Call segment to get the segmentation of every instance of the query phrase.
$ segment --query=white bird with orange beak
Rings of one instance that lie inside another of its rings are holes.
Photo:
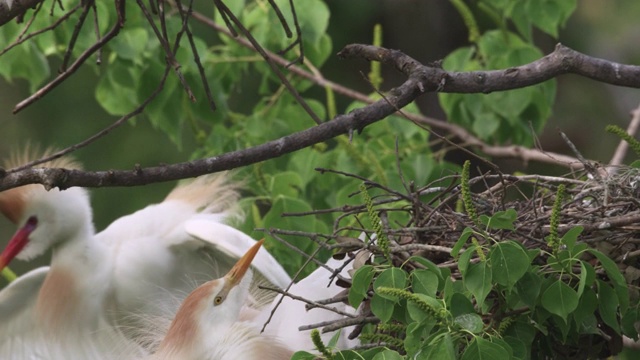
[[[5,266],[14,258],[29,260],[52,248],[51,267],[35,270],[22,276],[0,292],[0,359],[14,359],[46,358],[53,359],[80,359],[123,358],[125,353],[137,355],[139,350],[125,340],[144,332],[143,324],[136,322],[137,315],[172,317],[179,304],[179,300],[196,287],[213,270],[222,274],[256,242],[248,236],[221,222],[227,219],[238,196],[234,186],[229,185],[224,175],[204,176],[173,190],[164,201],[117,220],[101,233],[95,235],[87,192],[80,188],[46,191],[42,185],[29,185],[0,192],[0,211],[20,227],[0,256],[0,265]],[[291,279],[273,257],[262,248],[257,254],[254,263],[258,274],[272,284],[284,288]],[[61,159],[50,163],[48,167],[78,168],[73,161]],[[121,329],[128,331],[124,339]]]
[[[241,359],[282,360],[291,358],[293,351],[287,348],[276,338],[260,333],[260,326],[254,322],[242,320],[241,311],[248,298],[252,275],[249,269],[251,262],[262,244],[262,239],[248,251],[224,277],[205,283],[192,292],[183,302],[168,330],[152,359],[159,360],[212,360]]]

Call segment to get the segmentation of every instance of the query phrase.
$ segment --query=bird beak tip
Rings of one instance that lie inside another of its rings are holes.
[[[22,250],[26,246],[29,241],[29,236],[35,227],[30,224],[28,224],[18,230],[10,240],[5,248],[0,255],[0,271],[6,267]]]
[[[252,246],[237,262],[229,272],[227,276],[234,285],[240,282],[247,271],[250,267],[253,260],[258,252],[264,241],[264,238]]]

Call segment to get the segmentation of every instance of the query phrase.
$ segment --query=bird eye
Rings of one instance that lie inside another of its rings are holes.
[[[222,303],[223,299],[222,296],[219,296],[215,297],[214,301],[214,305],[218,305]]]
[[[29,217],[25,225],[32,229],[35,229],[36,226],[37,228],[38,220],[36,216],[32,216],[30,217]]]

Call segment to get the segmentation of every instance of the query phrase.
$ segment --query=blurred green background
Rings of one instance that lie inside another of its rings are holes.
[[[334,43],[334,54],[348,43],[370,43],[373,25],[379,23],[383,25],[385,47],[401,50],[422,62],[439,60],[456,48],[466,45],[467,32],[458,14],[449,1],[399,0],[372,1],[368,0],[327,0],[332,13],[329,31]],[[20,148],[29,142],[61,148],[80,142],[110,124],[117,119],[105,113],[96,103],[94,95],[98,75],[86,68],[81,70],[48,95],[17,115],[11,113],[13,106],[29,95],[27,84],[23,81],[8,83],[0,79],[0,156],[5,157],[13,149]],[[568,74],[559,79],[557,100],[552,117],[540,139],[545,150],[568,153],[568,148],[557,134],[560,129],[567,134],[587,158],[608,163],[617,143],[613,136],[604,133],[606,124],[616,124],[626,129],[630,111],[640,103],[640,90],[609,86]],[[640,37],[640,26],[636,25],[640,10],[640,2],[632,0],[581,0],[575,13],[560,36],[560,41],[567,46],[590,55],[623,63],[640,64],[640,51],[636,44]],[[188,160],[195,147],[192,134],[184,131],[183,148],[179,149],[145,120],[139,119],[125,125],[75,154],[88,170],[131,169],[137,164],[151,166]],[[91,190],[96,227],[99,231],[116,218],[163,199],[175,183],[165,183],[133,188],[108,188]],[[362,61],[345,61],[332,57],[321,70],[326,78],[366,93],[371,92],[370,86],[360,74],[368,72],[368,64]],[[518,161],[498,161],[505,171],[517,170],[544,173],[562,173],[566,170],[543,164],[523,164]],[[426,115],[444,119],[435,94],[428,94],[419,99],[419,106]],[[399,83],[403,77],[394,70],[383,67],[384,90]],[[4,245],[16,228],[6,220],[0,217],[0,247]],[[547,53],[552,51],[557,41],[544,34],[536,33],[536,43]],[[34,265],[14,262],[11,267],[20,273]],[[340,112],[352,100],[337,97]],[[324,89],[311,90],[322,100]],[[39,258],[39,264],[48,264],[48,257]],[[250,108],[254,105],[234,104],[238,108]],[[58,69],[54,62],[51,69]]]

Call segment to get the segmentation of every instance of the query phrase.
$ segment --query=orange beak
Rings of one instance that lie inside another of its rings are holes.
[[[36,229],[37,225],[37,220],[34,216],[28,220],[26,224],[16,232],[9,242],[4,250],[0,255],[0,271],[6,267],[22,250],[27,244],[29,240],[29,235]]]
[[[227,286],[229,290],[238,284],[242,279],[249,268],[253,259],[255,257],[264,241],[264,238],[255,244],[245,253],[225,276],[227,280]]]

